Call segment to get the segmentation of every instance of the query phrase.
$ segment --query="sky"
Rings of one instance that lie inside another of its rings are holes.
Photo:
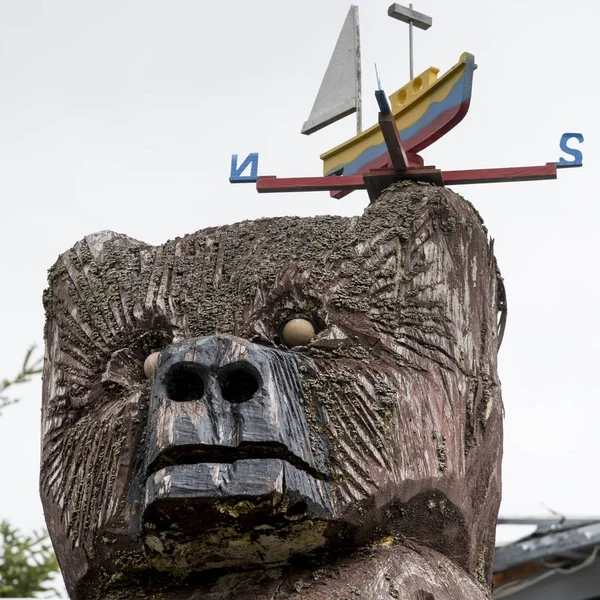
[[[41,301],[47,271],[59,255],[87,234],[107,228],[155,245],[208,226],[276,215],[360,214],[369,202],[365,191],[334,201],[327,193],[258,195],[252,185],[231,185],[228,181],[231,154],[260,153],[259,175],[308,176],[321,174],[320,154],[354,135],[354,116],[308,137],[300,135],[350,3],[345,0],[210,2],[203,0],[102,0],[0,0],[0,378],[15,375],[28,345],[36,343],[42,354],[44,317]],[[584,168],[561,170],[557,181],[463,186],[455,189],[474,204],[488,226],[508,294],[508,323],[499,361],[505,408],[502,516],[549,515],[549,509],[568,516],[600,515],[600,482],[596,459],[600,412],[600,336],[597,184],[594,178],[598,165],[597,66],[600,60],[597,25],[600,3],[592,0],[453,0],[417,0],[413,8],[434,17],[431,30],[415,30],[415,73],[437,65],[442,73],[455,64],[464,50],[474,54],[477,64],[470,112],[459,126],[423,153],[425,163],[448,169],[536,165],[560,159],[559,139],[564,132],[582,132]],[[41,384],[37,381],[14,390],[23,400],[0,416],[0,517],[27,531],[44,525],[37,489]],[[367,0],[360,5],[365,127],[376,122],[374,61],[388,94],[408,82],[408,26],[387,16],[388,0]]]

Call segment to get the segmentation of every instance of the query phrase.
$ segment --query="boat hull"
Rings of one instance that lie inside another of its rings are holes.
[[[473,74],[476,67],[473,55],[464,52],[459,62],[439,79],[434,78],[438,69],[430,69],[390,96],[391,107],[400,136],[406,151],[415,153],[427,147],[444,135],[460,122],[468,112],[471,98]],[[389,166],[390,160],[380,127],[376,125],[320,156],[324,162],[324,175],[349,175],[360,174],[372,169]]]

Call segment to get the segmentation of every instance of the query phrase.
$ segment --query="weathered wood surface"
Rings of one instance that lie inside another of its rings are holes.
[[[154,247],[108,231],[89,236],[62,255],[50,272],[44,300],[47,315],[40,488],[48,525],[70,596],[80,599],[150,596],[193,598],[352,598],[481,599],[489,594],[500,483],[502,408],[496,361],[499,340],[497,319],[503,296],[493,254],[479,216],[467,202],[449,190],[406,182],[392,186],[359,217],[273,218],[208,229]],[[318,333],[305,347],[285,348],[279,337],[287,318],[302,314]],[[147,380],[143,361],[157,351],[158,357]]]
[[[543,165],[524,167],[513,167],[465,170],[443,171],[443,180],[446,185],[453,185],[483,183],[518,182],[548,180],[557,178],[557,167],[556,163],[547,163]]]
[[[450,559],[428,548],[408,542],[393,546],[385,539],[381,547],[361,550],[352,555],[321,566],[305,567],[288,567],[225,575],[207,585],[174,587],[168,596],[174,600],[235,600],[240,599],[267,600],[384,600],[479,600],[489,597],[489,590],[471,577]],[[158,593],[149,588],[147,597],[158,600]]]

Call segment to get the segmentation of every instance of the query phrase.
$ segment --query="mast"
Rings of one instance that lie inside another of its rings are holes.
[[[409,58],[410,80],[414,79],[414,59],[413,36],[413,25],[425,31],[430,28],[432,24],[432,18],[424,14],[413,10],[413,4],[409,3],[409,9],[396,3],[390,6],[388,10],[388,15],[393,18],[403,21],[409,25]]]

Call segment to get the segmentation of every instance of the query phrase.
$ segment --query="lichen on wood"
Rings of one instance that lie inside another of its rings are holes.
[[[41,493],[50,532],[70,595],[78,599],[154,596],[181,598],[286,598],[300,591],[305,600],[349,597],[374,598],[481,599],[489,593],[495,524],[500,498],[502,407],[496,359],[499,344],[498,321],[504,295],[487,232],[473,206],[448,189],[406,182],[391,187],[359,217],[272,218],[209,228],[155,247],[109,231],[88,236],[60,257],[49,273],[49,286],[44,295],[46,350],[43,396]],[[294,314],[310,320],[317,332],[308,344],[287,349],[280,338],[282,324]],[[232,371],[249,390],[247,398],[225,398],[223,383]],[[144,360],[155,351],[160,353],[153,378],[144,376]],[[189,386],[177,397],[175,374]]]

